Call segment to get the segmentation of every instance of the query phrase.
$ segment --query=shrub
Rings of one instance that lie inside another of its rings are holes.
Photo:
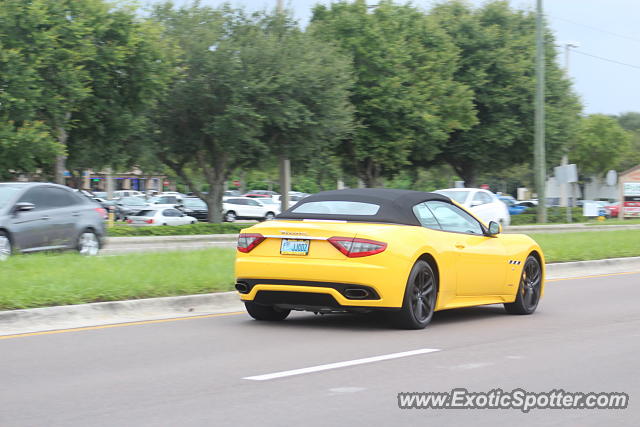
[[[107,229],[107,235],[111,237],[148,236],[162,236],[185,235],[227,234],[237,234],[242,229],[251,226],[251,224],[221,223],[199,223],[179,226],[143,227],[136,227],[125,225],[117,225]]]

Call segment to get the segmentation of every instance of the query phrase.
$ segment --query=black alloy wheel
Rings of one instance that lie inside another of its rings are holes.
[[[525,262],[523,269],[516,299],[513,303],[505,303],[504,306],[506,311],[511,314],[532,314],[536,309],[540,299],[542,287],[542,269],[538,260],[535,256],[530,255]]]
[[[438,288],[436,275],[435,275],[431,266],[425,261],[419,260],[414,266],[409,276],[404,297],[403,306],[400,311],[392,313],[392,319],[396,326],[403,329],[422,329],[431,321],[436,305]]]

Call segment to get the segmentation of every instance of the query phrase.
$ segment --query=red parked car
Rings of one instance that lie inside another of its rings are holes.
[[[609,205],[604,206],[609,212],[610,213],[610,217],[615,218],[617,218],[619,215],[620,206],[620,202],[616,202]]]

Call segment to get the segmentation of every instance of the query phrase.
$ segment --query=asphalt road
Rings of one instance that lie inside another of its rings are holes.
[[[347,315],[316,316],[302,313],[278,324],[259,323],[240,314],[0,339],[0,426],[188,426],[385,425],[469,425],[638,426],[640,392],[640,273],[553,281],[547,284],[546,296],[533,316],[510,316],[497,306],[439,312],[427,329],[420,331],[390,330],[382,319]],[[449,391],[462,386],[474,391],[523,389],[538,392],[560,389],[577,392],[627,392],[630,396],[629,408],[622,410],[534,410],[525,414],[518,410],[398,409],[397,392]],[[420,349],[435,349],[439,351],[261,381],[244,378]]]

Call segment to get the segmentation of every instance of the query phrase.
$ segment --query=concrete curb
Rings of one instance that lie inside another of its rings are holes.
[[[220,247],[225,248],[235,248],[238,234],[213,234],[211,235],[194,235],[172,236],[149,236],[127,237],[107,237],[105,246],[100,252],[101,255],[112,255],[143,252],[176,251],[189,250],[197,250]]]
[[[236,292],[228,292],[181,296],[107,302],[18,310],[0,311],[0,336],[21,333],[121,323],[140,321],[185,317],[238,311],[245,309]]]
[[[173,250],[196,250],[217,247],[230,248],[235,247],[238,234],[212,234],[210,235],[153,236],[119,237],[107,237],[105,248],[101,250],[101,254],[110,255],[123,254],[137,252],[151,252]],[[504,233],[508,234],[521,233],[555,233],[624,230],[640,229],[640,224],[632,225],[596,225],[574,224],[552,224],[548,225],[540,225],[510,226],[505,228]]]
[[[578,232],[603,231],[630,230],[640,229],[640,224],[636,224],[602,225],[589,225],[581,223],[577,224],[558,224],[536,225],[529,225],[509,226],[505,228],[505,233],[555,233]]]
[[[599,260],[570,262],[547,264],[546,269],[546,273],[547,279],[554,279],[565,278],[582,277],[590,275],[611,274],[629,272],[640,272],[640,257],[628,257],[624,258],[614,258]]]
[[[184,317],[239,311],[243,311],[244,307],[236,292],[224,292],[207,294],[95,303],[20,310],[0,311],[0,336],[70,328],[78,328],[92,326]],[[549,264],[547,266],[547,279],[571,278],[592,275],[631,272],[640,272],[640,257],[630,257],[599,260]]]

